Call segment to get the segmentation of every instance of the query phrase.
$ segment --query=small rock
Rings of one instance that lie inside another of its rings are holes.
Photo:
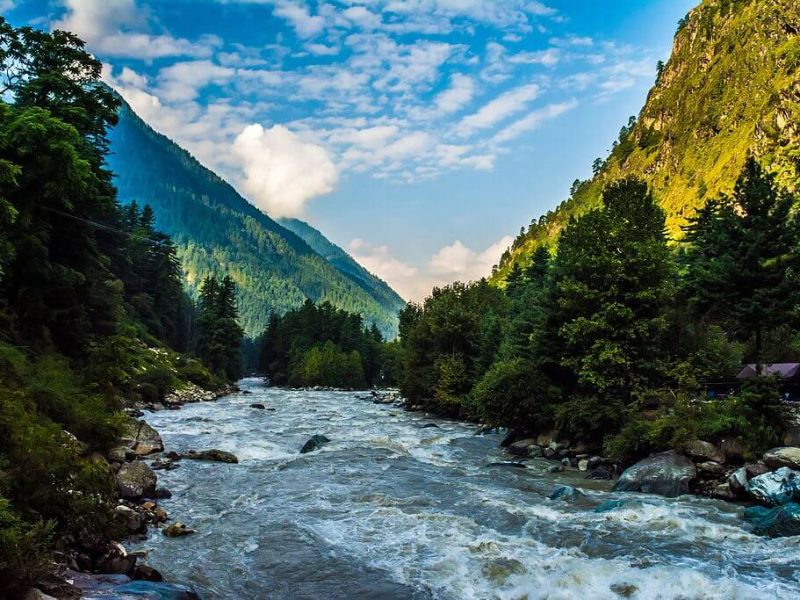
[[[748,480],[754,477],[765,474],[771,472],[771,469],[762,463],[753,463],[745,466],[745,469]]]
[[[266,408],[267,407],[263,404],[259,403],[254,403],[250,405],[250,408],[262,410],[265,410]]]
[[[153,498],[158,499],[168,499],[172,497],[170,490],[165,487],[157,487],[153,494]]]
[[[136,499],[147,496],[151,496],[155,490],[157,480],[156,476],[153,472],[144,462],[136,461],[137,462],[123,464],[116,474],[117,487],[120,497],[127,499]]]
[[[140,580],[158,582],[163,582],[164,580],[160,572],[152,567],[145,565],[137,565],[134,571],[132,579],[136,580]]]
[[[773,448],[765,453],[762,459],[765,464],[771,468],[788,467],[796,470],[800,470],[800,447],[791,447],[787,446],[785,447]]]
[[[165,536],[174,538],[177,537],[181,537],[189,535],[196,533],[195,530],[188,527],[183,523],[178,521],[172,524],[163,530]]]
[[[588,471],[589,467],[589,460],[585,458],[578,460],[578,469],[583,472],[584,472]]]
[[[535,442],[537,446],[544,447],[549,447],[551,443],[555,440],[556,435],[552,432],[548,433],[543,433],[538,435]]]
[[[556,473],[563,472],[564,470],[564,466],[559,464],[560,465],[554,465],[549,467],[548,469],[548,473]]]
[[[145,527],[145,519],[143,514],[132,509],[124,505],[118,505],[114,511],[116,520],[124,525],[126,529],[129,533],[140,533]]]
[[[729,483],[725,483],[718,485],[711,490],[711,496],[714,498],[728,501],[732,501],[737,499],[738,497],[737,493],[733,491]]]
[[[513,455],[524,456],[529,456],[529,449],[531,446],[535,446],[535,440],[530,438],[526,438],[513,443],[508,446],[508,452]]]
[[[613,474],[611,469],[604,465],[600,465],[591,470],[587,475],[587,479],[592,480],[609,480],[613,479]]]
[[[527,469],[526,465],[522,463],[518,462],[508,461],[499,461],[497,462],[492,462],[486,465],[489,467],[503,467],[516,468]]]
[[[329,443],[330,439],[325,436],[320,434],[316,434],[309,439],[304,445],[299,452],[302,454],[314,451],[318,449],[325,444]]]
[[[604,464],[605,460],[601,457],[597,456],[593,456],[588,459],[588,469],[593,470],[600,465]]]
[[[725,461],[725,457],[722,451],[712,444],[708,442],[700,440],[693,440],[686,443],[683,448],[684,453],[690,457],[701,462],[710,461],[721,463]]]
[[[543,451],[544,457],[549,459],[555,456],[556,456],[556,451],[549,447],[543,449]]]
[[[778,506],[786,504],[795,499],[800,498],[800,473],[786,467],[781,467],[775,471],[754,477],[749,482],[749,494],[759,502],[768,506]]]
[[[542,457],[543,455],[542,449],[538,446],[534,445],[536,446],[529,446],[528,449],[528,457],[531,458],[535,458]]]
[[[425,429],[432,428],[440,429],[440,426],[434,423],[427,423],[423,425],[422,425],[421,429]]]
[[[186,459],[234,464],[238,464],[238,458],[233,454],[229,452],[217,449],[207,449],[209,450],[195,451],[191,450],[183,456]]]
[[[749,479],[748,479],[745,466],[740,468],[731,473],[727,481],[729,488],[736,496],[741,498],[747,496],[749,493]]]
[[[724,476],[727,470],[722,465],[717,462],[711,461],[706,461],[697,464],[698,473],[707,478],[716,478]]]
[[[551,493],[548,498],[551,500],[571,498],[577,496],[583,496],[584,494],[571,486],[564,485],[560,486],[556,486]]]
[[[566,458],[562,458],[561,463],[565,468],[567,468],[571,466],[571,462],[570,459],[565,457]]]

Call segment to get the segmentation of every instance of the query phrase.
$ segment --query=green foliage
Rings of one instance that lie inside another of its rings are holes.
[[[198,311],[196,351],[200,359],[216,376],[231,381],[241,377],[241,350],[243,331],[238,322],[238,312],[236,302],[236,287],[232,279],[227,276],[220,281],[213,277],[208,277],[202,287]]]
[[[300,308],[288,312],[282,316],[272,313],[267,326],[260,339],[259,371],[265,374],[274,385],[341,387],[355,389],[392,382],[395,375],[385,373],[383,360],[386,352],[381,335],[376,326],[364,327],[361,315],[345,312],[326,302],[318,306],[307,300]],[[395,350],[391,367],[396,371],[397,362]]]
[[[29,525],[12,509],[8,500],[0,496],[0,590],[11,596],[20,593],[28,586],[49,572],[50,558],[47,552],[49,546],[52,529],[51,524],[40,521]]]

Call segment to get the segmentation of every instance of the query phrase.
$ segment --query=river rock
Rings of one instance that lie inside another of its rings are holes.
[[[720,484],[711,489],[710,493],[711,497],[727,501],[732,501],[738,499],[738,494],[732,490],[730,484],[726,482],[727,483]]]
[[[788,427],[785,431],[784,436],[782,440],[785,446],[794,447],[800,447],[800,426],[795,425]]]
[[[721,463],[725,461],[725,456],[722,451],[712,444],[708,442],[700,440],[692,440],[684,444],[683,452],[688,456],[698,461],[703,462],[711,461]]]
[[[147,565],[137,565],[133,574],[133,579],[138,580],[156,582],[163,582],[164,578],[160,572],[154,568]]]
[[[651,456],[626,469],[615,486],[613,491],[629,491],[656,494],[668,497],[674,497],[689,493],[689,484],[697,477],[697,472],[693,463],[684,456],[680,455],[673,451],[668,451]]]
[[[199,600],[200,596],[190,587],[178,584],[173,584],[161,582],[136,580],[114,588],[114,591],[119,593],[119,597],[126,598],[152,598],[160,600]]]
[[[800,505],[793,502],[771,509],[758,506],[747,508],[743,517],[754,526],[753,532],[758,535],[773,537],[787,537],[800,535]]]
[[[197,451],[191,450],[187,453],[183,455],[184,458],[194,460],[235,464],[239,462],[237,457],[233,454],[229,452],[217,449],[209,449],[207,450]]]
[[[749,493],[749,481],[745,467],[741,467],[730,474],[727,482],[731,491],[738,497],[746,497]]]
[[[21,600],[56,600],[56,598],[45,593],[35,588],[29,588],[25,593],[20,596]]]
[[[116,521],[122,523],[125,527],[128,533],[136,534],[142,532],[145,528],[145,515],[125,505],[120,505],[115,508],[114,512]]]
[[[111,462],[115,462],[120,463],[128,461],[135,460],[136,454],[131,448],[124,446],[117,446],[108,451],[106,455],[107,459]]]
[[[548,433],[542,433],[538,435],[535,442],[537,446],[544,447],[549,447],[551,443],[555,440],[556,436],[554,432]]]
[[[526,438],[521,440],[520,440],[513,443],[508,446],[508,452],[511,454],[521,456],[528,456],[529,452],[529,448],[536,445],[536,441],[531,438]]]
[[[157,431],[144,421],[139,420],[137,421],[131,421],[126,432],[120,440],[138,456],[143,456],[164,451],[163,441]]]
[[[440,427],[438,424],[432,423],[427,423],[423,425],[422,425],[421,429],[425,429],[432,428],[440,429]]]
[[[581,491],[577,490],[571,486],[563,485],[559,486],[556,486],[548,497],[551,500],[561,499],[565,499],[584,495]]]
[[[786,467],[781,467],[775,471],[754,477],[749,482],[749,494],[759,502],[768,506],[778,506],[786,504],[795,499],[800,498],[800,473]]]
[[[125,575],[129,574],[135,569],[137,557],[128,553],[126,549],[120,544],[116,542],[111,542],[108,546],[107,552],[97,561],[96,566],[97,570],[104,573],[113,573]]]
[[[765,453],[762,459],[765,464],[773,469],[781,467],[788,467],[796,470],[800,470],[800,447],[791,447],[787,446],[785,447],[773,448]]]
[[[329,443],[330,439],[325,436],[320,434],[316,434],[309,439],[303,446],[300,451],[301,454],[308,453],[316,450],[320,448],[325,444]]]
[[[724,476],[727,470],[720,463],[713,461],[706,461],[696,464],[698,472],[703,478],[710,479],[720,478]]]
[[[578,460],[578,469],[583,472],[584,472],[588,471],[589,467],[589,459],[585,458]]]
[[[589,472],[586,478],[590,480],[609,480],[613,479],[613,474],[612,469],[605,465],[599,465],[593,469]]]
[[[250,408],[262,410],[265,410],[266,408],[267,407],[263,404],[259,403],[254,403],[250,405]]]
[[[164,535],[172,538],[181,537],[189,535],[196,533],[195,530],[188,527],[180,521],[177,521],[164,529]]]
[[[554,465],[549,467],[548,469],[548,473],[557,473],[562,472],[565,470],[563,465],[559,464],[558,465]]]
[[[506,461],[498,461],[487,464],[487,467],[505,467],[514,468],[527,469],[526,465],[520,462]]]
[[[135,461],[137,462],[127,463],[122,465],[116,475],[117,486],[120,497],[127,499],[138,499],[146,496],[150,496],[154,493],[157,480],[156,476],[150,468],[142,461]]]

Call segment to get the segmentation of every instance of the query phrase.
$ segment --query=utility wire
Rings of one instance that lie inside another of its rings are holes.
[[[87,224],[96,228],[119,234],[133,240],[148,242],[157,246],[163,246],[169,243],[166,241],[161,241],[124,231],[117,228],[80,217],[49,207],[36,204],[38,208],[57,214],[63,217],[67,218]]]

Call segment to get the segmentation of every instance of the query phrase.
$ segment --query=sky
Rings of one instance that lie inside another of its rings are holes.
[[[141,118],[191,152],[199,161],[229,181],[246,199],[271,216],[303,218],[393,286],[405,299],[420,300],[436,285],[486,276],[521,228],[566,199],[572,181],[590,176],[592,159],[606,155],[627,117],[638,113],[655,78],[656,62],[668,58],[677,22],[697,1],[693,0],[0,0],[0,11],[12,24],[73,31],[86,41],[88,49],[104,63],[104,79],[122,94]]]

